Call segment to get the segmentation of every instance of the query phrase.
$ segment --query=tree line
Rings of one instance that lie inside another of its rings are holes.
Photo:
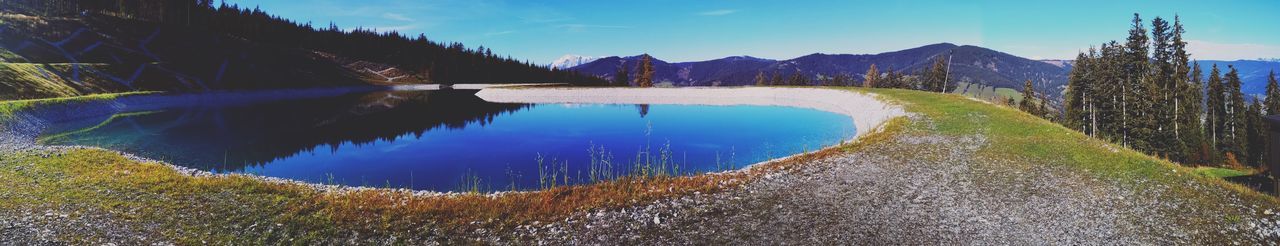
[[[423,80],[444,83],[562,82],[583,85],[600,85],[608,83],[601,79],[572,72],[553,69],[549,67],[494,54],[492,50],[483,47],[469,48],[458,42],[445,43],[430,40],[423,34],[411,37],[393,30],[383,31],[358,27],[350,30],[344,30],[331,23],[322,28],[313,27],[311,23],[300,23],[269,14],[257,8],[250,9],[224,3],[215,6],[211,0],[90,0],[68,1],[26,0],[1,0],[0,5],[13,10],[41,16],[71,17],[94,14],[110,15],[127,19],[155,22],[167,27],[216,32],[275,47],[296,48],[326,52],[342,57],[388,64],[410,71]]]
[[[1138,14],[1134,14],[1128,36],[1124,43],[1111,41],[1079,54],[1070,73],[1060,123],[1094,137],[1113,141],[1140,151],[1186,164],[1214,164],[1260,166],[1266,155],[1267,126],[1263,115],[1280,114],[1280,91],[1273,71],[1269,80],[1264,102],[1257,99],[1247,100],[1241,89],[1241,79],[1236,68],[1228,66],[1224,69],[1214,64],[1209,69],[1208,80],[1204,81],[1204,69],[1190,58],[1183,35],[1185,31],[1179,17],[1175,16],[1173,22],[1157,17],[1151,20],[1150,32]]]

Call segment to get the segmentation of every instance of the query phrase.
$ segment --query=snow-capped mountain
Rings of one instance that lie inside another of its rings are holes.
[[[567,54],[554,61],[551,65],[552,68],[560,69],[564,69],[571,68],[576,66],[594,61],[603,57],[585,56],[571,54]]]

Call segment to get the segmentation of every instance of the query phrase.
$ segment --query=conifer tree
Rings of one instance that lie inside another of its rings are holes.
[[[1264,160],[1265,155],[1266,139],[1268,132],[1268,127],[1263,118],[1262,109],[1263,107],[1262,102],[1255,98],[1248,108],[1245,114],[1247,121],[1247,147],[1245,163],[1254,167],[1260,167]]]
[[[1035,106],[1031,104],[1033,104],[1033,100],[1035,97],[1035,93],[1033,89],[1031,80],[1027,79],[1024,84],[1024,87],[1022,93],[1023,94],[1022,99],[1019,103],[1019,108],[1023,111],[1027,112],[1034,115],[1038,115],[1039,114],[1036,110]]]
[[[770,85],[778,86],[781,85],[785,85],[781,76],[781,72],[775,72],[772,77],[770,81]]]
[[[1077,130],[1088,135],[1093,135],[1086,126],[1089,121],[1087,112],[1089,111],[1087,106],[1091,95],[1089,86],[1090,82],[1087,75],[1090,59],[1085,53],[1081,52],[1077,56],[1075,64],[1069,74],[1067,89],[1066,87],[1063,109],[1064,116],[1062,123],[1069,128]]]
[[[614,76],[613,86],[630,86],[629,72],[626,68],[625,64],[620,66],[618,70]]]
[[[640,87],[653,87],[653,82],[654,70],[652,64],[651,57],[647,54],[643,54],[641,58],[641,62],[639,72],[640,76],[637,81],[637,85]]]
[[[1266,115],[1280,115],[1280,85],[1277,84],[1277,79],[1275,75],[1274,71],[1270,71],[1268,79],[1268,83],[1266,87],[1266,99],[1265,103],[1266,111]]]
[[[1054,117],[1047,106],[1048,100],[1045,94],[1041,93],[1039,99],[1040,99],[1038,104],[1037,115],[1041,117],[1046,119],[1053,120]]]
[[[875,64],[872,64],[865,74],[864,79],[863,86],[865,87],[872,88],[877,87],[880,77],[880,73]]]
[[[946,72],[946,64],[943,56],[936,56],[932,67],[924,73],[922,84],[919,89],[932,92],[945,92],[946,86],[945,82]]]
[[[1224,127],[1224,120],[1226,117],[1226,111],[1223,85],[1219,69],[1215,63],[1211,68],[1209,78],[1207,85],[1206,102],[1207,109],[1205,131],[1204,131],[1208,138],[1208,142],[1214,147],[1215,153],[1223,151],[1222,142]]]
[[[1122,144],[1144,151],[1150,151],[1151,147],[1147,141],[1152,129],[1150,125],[1152,123],[1149,103],[1151,102],[1152,84],[1147,74],[1149,62],[1148,52],[1150,47],[1145,27],[1139,15],[1135,13],[1130,31],[1130,35],[1127,39],[1124,49],[1124,54],[1122,70],[1125,76],[1122,92],[1122,109],[1123,113],[1122,124],[1123,129],[1122,138]]]
[[[1182,36],[1185,32],[1180,20],[1180,16],[1175,15],[1174,21],[1170,35],[1171,64],[1172,70],[1166,72],[1170,73],[1167,77],[1172,85],[1168,88],[1173,92],[1172,118],[1173,130],[1175,142],[1173,158],[1176,161],[1186,161],[1197,147],[1200,141],[1194,132],[1199,130],[1200,95],[1198,91],[1199,85],[1190,82],[1190,57],[1186,50],[1186,43]],[[1199,81],[1198,77],[1195,81]]]
[[[1229,139],[1226,151],[1236,154],[1238,160],[1247,160],[1249,157],[1246,151],[1248,149],[1247,130],[1248,113],[1241,89],[1241,81],[1237,70],[1232,66],[1228,64],[1229,72],[1225,75],[1226,85],[1224,89],[1228,96],[1227,100],[1226,127],[1227,135]]]
[[[1160,156],[1177,158],[1183,152],[1175,130],[1177,126],[1175,119],[1177,113],[1174,103],[1164,103],[1168,102],[1176,102],[1176,91],[1178,85],[1174,80],[1177,70],[1174,65],[1174,47],[1171,26],[1162,18],[1156,17],[1152,20],[1151,37],[1151,57],[1147,60],[1149,64],[1146,79],[1147,92],[1144,97],[1139,97],[1145,109],[1142,111],[1146,129],[1149,133],[1147,140],[1150,147],[1150,152]]]
[[[755,78],[755,85],[758,86],[766,86],[768,82],[766,81],[768,81],[763,72],[764,71],[760,71]]]
[[[1181,114],[1183,124],[1182,137],[1186,147],[1186,161],[1190,163],[1207,163],[1210,157],[1206,155],[1211,148],[1205,137],[1204,125],[1201,120],[1204,115],[1204,108],[1202,103],[1204,99],[1202,87],[1204,83],[1203,76],[1203,72],[1199,64],[1195,63],[1190,73],[1187,85],[1184,86],[1183,95],[1184,103],[1180,104]]]

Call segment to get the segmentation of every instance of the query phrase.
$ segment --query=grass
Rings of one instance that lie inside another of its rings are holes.
[[[79,96],[39,99],[13,100],[5,101],[0,101],[0,117],[9,116],[18,111],[29,109],[44,105],[48,105],[84,102],[102,100],[112,100],[124,96],[137,95],[157,93],[153,91],[140,91],[136,92],[109,93]]]
[[[1254,172],[1246,170],[1238,170],[1225,168],[1215,167],[1195,167],[1194,172],[1200,175],[1208,177],[1225,178],[1243,176],[1252,175]]]
[[[891,119],[880,132],[859,137],[859,141],[758,165],[740,171],[689,176],[663,175],[662,149],[655,158],[640,156],[635,163],[649,163],[645,173],[590,178],[599,182],[589,185],[565,185],[551,164],[539,178],[548,179],[542,190],[491,195],[471,192],[434,196],[416,195],[407,190],[372,189],[325,192],[301,184],[265,182],[243,175],[189,176],[159,163],[140,163],[105,150],[77,149],[46,157],[49,153],[13,153],[0,160],[0,197],[0,211],[65,211],[75,216],[96,211],[153,228],[144,232],[175,240],[182,244],[203,244],[209,242],[232,244],[278,243],[287,238],[293,243],[314,244],[341,237],[413,239],[430,235],[465,235],[479,228],[506,230],[520,224],[561,220],[576,212],[629,206],[698,192],[707,193],[734,187],[769,173],[791,171],[814,160],[891,142],[885,141],[902,134],[935,134],[953,136],[984,135],[990,143],[975,153],[984,158],[1014,160],[1015,165],[1062,165],[1126,187],[1206,185],[1212,192],[1175,188],[1168,198],[1188,201],[1200,211],[1227,211],[1224,199],[1235,198],[1252,206],[1279,207],[1279,200],[1217,178],[1193,175],[1194,170],[1094,139],[1017,110],[966,99],[963,95],[928,93],[910,90],[847,88],[856,92],[873,92],[919,116],[925,120]],[[1224,218],[1188,213],[1184,219],[1199,223],[1224,223]],[[106,235],[87,235],[66,240],[76,242]],[[472,184],[468,190],[479,191],[480,181],[461,179]],[[610,168],[602,163],[592,163],[602,171]]]
[[[0,99],[11,96],[19,97],[24,96],[49,97],[64,97],[80,95],[76,89],[69,86],[70,82],[65,81],[47,66],[42,64],[28,63],[0,63],[0,87],[6,87],[14,90],[11,95],[0,95]]]
[[[987,86],[980,90],[977,84],[972,84],[964,82],[958,82],[958,86],[956,90],[951,93],[967,95],[976,98],[989,101],[1006,98],[1012,98],[1017,103],[1021,102],[1022,98],[1022,92],[1011,88],[999,88]]]
[[[1179,221],[1193,228],[1219,228],[1222,223],[1240,223],[1227,218],[1253,216],[1258,211],[1246,208],[1280,208],[1280,199],[1219,178],[1196,174],[1195,169],[1148,155],[1105,141],[1092,138],[1049,121],[1022,112],[1013,107],[993,105],[965,99],[963,95],[927,93],[902,90],[879,90],[875,92],[889,99],[903,102],[907,111],[923,114],[933,126],[927,127],[916,121],[905,134],[919,134],[923,132],[955,136],[982,135],[988,139],[988,145],[978,150],[976,154],[979,159],[1006,160],[998,163],[1011,163],[1029,168],[1036,166],[1059,166],[1072,169],[1112,185],[1131,190],[1136,194],[1146,194],[1158,201],[1178,201],[1182,207],[1161,207],[1152,209],[1155,213],[1142,215],[1163,217],[1169,221]],[[1231,241],[1231,237],[1224,234],[1202,234],[1209,241]]]

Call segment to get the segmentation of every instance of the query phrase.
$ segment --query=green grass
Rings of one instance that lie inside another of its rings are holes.
[[[977,84],[971,84],[964,82],[959,82],[957,89],[953,93],[966,95],[968,96],[985,100],[993,100],[993,97],[997,97],[1010,98],[1014,99],[1015,103],[1021,102],[1022,98],[1022,92],[1020,91],[1008,88],[998,88],[986,87],[980,90],[978,88]],[[966,86],[968,87],[966,91]]]
[[[1216,167],[1198,167],[1194,169],[1195,173],[1208,177],[1225,178],[1243,176],[1250,175],[1254,173],[1250,171],[1240,170]]]
[[[0,63],[0,87],[9,88],[13,89],[12,95],[0,95],[0,99],[6,98],[39,97],[64,97],[80,95],[76,89],[68,86],[69,82],[65,81],[54,73],[51,68],[43,64],[27,63]]]
[[[1041,118],[1035,117],[1008,106],[998,106],[967,99],[963,95],[927,93],[902,90],[875,90],[890,100],[902,101],[908,111],[924,114],[933,126],[927,127],[917,121],[905,134],[919,134],[923,131],[954,136],[981,135],[988,139],[988,145],[976,151],[979,158],[998,160],[1031,168],[1037,165],[1060,166],[1070,168],[1116,186],[1132,190],[1137,194],[1153,194],[1157,200],[1175,200],[1191,207],[1174,210],[1160,210],[1159,213],[1145,216],[1172,216],[1193,227],[1215,228],[1222,223],[1230,223],[1220,215],[1251,216],[1255,211],[1241,208],[1235,204],[1265,208],[1280,208],[1280,199],[1222,179],[1196,174],[1195,169],[1157,158],[1117,145],[1090,137]],[[1230,239],[1220,235],[1210,241],[1225,241]]]
[[[0,47],[0,62],[16,63],[20,63],[27,62],[25,58],[9,50]],[[2,25],[4,21],[0,20],[0,25]]]
[[[0,117],[6,117],[11,115],[16,112],[23,110],[32,108],[43,105],[47,105],[67,103],[73,103],[103,100],[112,100],[124,96],[148,94],[157,92],[151,91],[139,91],[135,92],[109,93],[79,96],[39,99],[13,100],[5,101],[0,101]]]

